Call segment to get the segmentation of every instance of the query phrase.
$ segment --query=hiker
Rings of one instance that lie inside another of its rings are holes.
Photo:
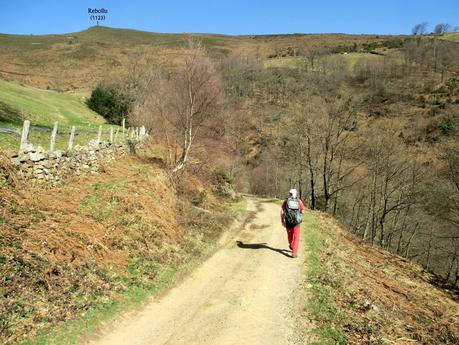
[[[292,257],[295,258],[298,256],[298,252],[300,233],[300,225],[298,225],[302,222],[304,211],[304,205],[302,201],[298,198],[296,189],[291,189],[289,192],[289,197],[282,203],[281,212],[281,219],[282,223],[286,228],[288,236],[289,247],[292,252]]]

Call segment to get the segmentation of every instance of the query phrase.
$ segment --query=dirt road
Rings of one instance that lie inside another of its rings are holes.
[[[299,307],[299,299],[296,293],[301,279],[302,255],[295,259],[290,257],[285,231],[281,226],[279,220],[279,205],[272,203],[259,203],[255,219],[241,231],[224,239],[225,245],[186,279],[161,298],[151,301],[142,311],[115,323],[90,344],[100,345],[155,344],[153,345],[200,344],[225,345],[258,344],[269,345],[296,344],[295,320],[294,315]],[[257,201],[249,199],[248,204],[249,209],[256,210]]]

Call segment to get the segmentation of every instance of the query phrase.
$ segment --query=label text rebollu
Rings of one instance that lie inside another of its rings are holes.
[[[108,10],[104,8],[96,9],[98,8],[88,8],[88,13],[93,14],[103,13],[106,14],[108,13]]]

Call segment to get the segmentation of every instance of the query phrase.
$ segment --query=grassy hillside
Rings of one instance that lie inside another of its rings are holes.
[[[124,29],[116,29],[104,27],[93,27],[81,32],[59,35],[45,35],[41,36],[0,34],[0,77],[4,79],[15,80],[37,87],[63,90],[91,88],[97,81],[108,76],[125,73],[128,66],[134,61],[141,59],[144,64],[159,64],[172,70],[180,59],[180,48],[189,36],[199,38],[206,45],[213,57],[239,56],[264,59],[271,54],[289,47],[293,47],[303,49],[334,47],[356,44],[357,46],[388,39],[384,36],[372,35],[318,34],[306,35],[297,34],[291,35],[231,36],[207,34],[163,34]]]
[[[306,238],[305,242],[308,250],[306,287],[309,305],[305,311],[309,325],[312,319],[315,326],[314,331],[306,335],[314,340],[310,344],[395,344],[399,345],[418,344],[457,344],[459,340],[458,291],[448,291],[434,286],[435,277],[427,273],[419,266],[408,260],[363,243],[358,239],[342,229],[340,225],[326,214],[315,212],[307,215],[303,228]]]
[[[52,127],[54,122],[57,121],[63,126],[68,127],[72,125],[85,127],[93,125],[103,124],[105,121],[102,117],[88,108],[85,104],[83,98],[67,93],[60,93],[48,90],[43,90],[31,87],[22,86],[18,84],[0,80],[0,101],[19,111],[23,117],[29,119],[34,125],[46,127]],[[0,121],[5,120],[0,117]]]
[[[49,90],[42,90],[32,87],[22,86],[16,83],[0,80],[0,127],[13,129],[19,131],[21,130],[23,120],[27,119],[30,120],[32,125],[49,129],[53,127],[54,122],[58,121],[61,134],[67,133],[71,126],[75,126],[80,129],[91,130],[96,130],[99,124],[105,124],[105,119],[88,108],[84,102],[84,97],[80,94],[60,93]],[[0,133],[0,147],[11,150],[16,150],[19,145],[19,138],[11,135]],[[30,136],[30,142],[36,145],[46,146],[49,141],[49,134],[45,132],[31,131]],[[67,138],[59,135],[58,140],[58,148],[64,148]],[[79,135],[77,138],[77,143],[81,143],[89,138]]]
[[[285,35],[234,36],[207,34],[169,34],[155,33],[126,29],[116,29],[105,27],[93,27],[80,32],[60,35],[12,35],[0,34],[0,127],[19,129],[24,117],[30,119],[33,125],[51,128],[54,121],[59,121],[62,130],[72,125],[89,128],[104,122],[98,115],[88,109],[77,95],[82,92],[88,94],[90,89],[101,79],[116,77],[127,74],[131,65],[139,62],[144,65],[158,64],[173,71],[181,59],[180,49],[190,36],[200,39],[208,49],[211,56],[215,58],[226,57],[242,57],[248,59],[262,59],[270,67],[295,67],[302,64],[301,58],[267,59],[271,54],[293,48],[306,52],[310,49],[355,45],[360,46],[387,39],[387,37],[372,35],[345,35],[341,34],[307,35],[297,34]],[[0,146],[12,150],[18,149],[19,138],[0,134]],[[31,141],[46,147],[49,140],[47,135],[31,132]],[[59,137],[58,146],[65,146],[66,138]],[[72,94],[63,91],[78,90]],[[59,93],[50,90],[59,90]]]
[[[459,32],[456,32],[452,33],[448,33],[444,34],[441,38],[445,40],[456,42],[459,42]]]
[[[366,63],[375,61],[377,62],[383,59],[383,55],[376,55],[368,53],[356,53],[342,54],[334,54],[321,59],[321,61],[315,62],[319,65],[325,63],[337,63],[344,62],[349,69],[352,70],[356,64],[364,62]],[[293,57],[281,57],[269,59],[265,60],[264,66],[268,68],[305,68],[309,63],[307,57],[295,56]],[[391,56],[395,55],[395,53],[391,51]]]

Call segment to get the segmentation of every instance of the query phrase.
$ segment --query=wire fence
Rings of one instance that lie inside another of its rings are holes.
[[[67,151],[71,150],[77,145],[83,146],[91,142],[101,143],[104,142],[113,143],[128,139],[140,139],[147,135],[145,127],[135,127],[126,128],[124,118],[121,126],[104,126],[100,125],[97,130],[81,128],[73,126],[69,129],[67,128],[59,129],[59,123],[55,122],[52,129],[41,127],[31,125],[30,121],[25,119],[21,133],[16,130],[5,128],[0,129],[2,133],[9,135],[15,138],[16,145],[14,150],[25,151],[32,151],[40,147],[51,152],[58,150]]]

